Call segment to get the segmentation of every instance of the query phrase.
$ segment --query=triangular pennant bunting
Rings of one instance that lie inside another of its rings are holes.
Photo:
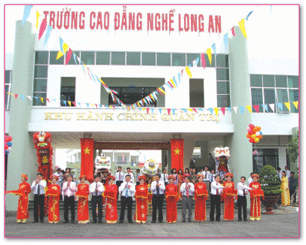
[[[247,37],[245,26],[245,19],[243,19],[239,22],[239,26],[242,33],[245,37],[246,39]]]
[[[24,10],[23,18],[22,23],[22,25],[24,25],[30,14],[31,10],[33,6],[34,5],[25,5]]]
[[[237,113],[238,107],[233,107],[233,109],[235,113],[236,115]]]
[[[253,106],[257,113],[259,113],[259,105],[253,105]]]
[[[290,102],[284,102],[285,105],[290,112]]]
[[[251,114],[252,112],[252,106],[246,106],[246,107]]]
[[[294,105],[297,110],[298,108],[298,101],[294,101],[293,104]]]
[[[192,77],[192,75],[190,70],[189,67],[187,67],[185,68],[186,72],[191,79]]]
[[[225,115],[225,107],[221,107],[221,112],[222,110],[223,115]]]
[[[38,40],[40,40],[40,38],[41,38],[43,34],[46,29],[47,23],[45,19],[43,19],[43,21],[41,23],[39,31]]]
[[[46,45],[49,39],[51,32],[53,29],[50,25],[48,25],[46,33],[44,43],[44,47]]]
[[[211,46],[215,54],[216,56],[217,54],[216,47],[215,43]]]
[[[208,109],[211,113],[212,115],[213,113],[213,108],[208,108]]]
[[[206,65],[205,55],[203,52],[201,55],[201,62],[204,69],[205,69]]]
[[[224,39],[225,50],[229,49],[228,48],[228,33],[225,34],[223,39]]]
[[[210,65],[211,65],[212,61],[212,53],[210,48],[206,50],[206,54],[207,53]]]
[[[265,111],[268,112],[268,105],[264,104],[262,106]]]
[[[239,106],[240,111],[243,116],[244,113],[244,106]]]
[[[35,26],[38,30],[39,20],[40,14],[37,10],[36,13],[36,24]]]
[[[273,112],[275,111],[275,104],[269,104],[270,107]]]

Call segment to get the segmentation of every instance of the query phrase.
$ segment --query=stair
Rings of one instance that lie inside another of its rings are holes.
[[[29,202],[29,210],[34,210],[34,202],[35,201],[31,200]],[[182,209],[182,201],[178,201],[177,204],[177,209]],[[64,201],[60,201],[60,210],[64,210]],[[121,201],[118,201],[117,204],[117,210],[121,210]],[[210,208],[210,200],[209,198],[206,202],[206,208]],[[164,199],[163,208],[164,209],[166,209],[167,205],[166,201]],[[133,199],[132,210],[135,210],[135,205],[136,203]],[[89,201],[89,210],[91,210],[91,201]],[[75,201],[75,207],[77,207],[78,203],[79,202]],[[193,202],[193,208],[194,210],[195,201],[194,199]]]

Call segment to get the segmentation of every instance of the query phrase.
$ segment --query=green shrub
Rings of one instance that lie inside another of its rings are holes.
[[[281,182],[278,176],[278,174],[274,167],[273,167],[269,165],[265,165],[260,171],[259,175],[260,177],[259,182],[261,185],[261,187],[264,192],[265,196],[280,196],[282,192],[281,186]]]

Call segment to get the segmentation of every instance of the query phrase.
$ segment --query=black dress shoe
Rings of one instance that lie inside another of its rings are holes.
[[[191,219],[188,219],[189,222],[191,222]]]
[[[33,221],[33,223],[37,223],[39,221]]]
[[[127,221],[130,223],[135,223],[131,220]]]
[[[74,219],[73,221],[72,219],[71,223],[75,223]]]
[[[119,220],[119,223],[123,223],[123,220]]]
[[[238,221],[242,221],[242,219],[238,219]]]
[[[94,219],[93,223],[97,223],[96,219],[95,221]]]
[[[186,222],[186,220],[182,220],[182,222]]]
[[[102,219],[100,222],[99,220],[99,223],[103,223]]]
[[[64,221],[64,223],[68,223],[68,221]]]
[[[244,219],[244,221],[249,221],[246,219]]]
[[[160,221],[159,222],[159,223],[163,223],[163,220],[162,220]]]
[[[213,220],[215,219],[210,219],[211,222],[215,221]]]
[[[43,219],[42,221],[39,222],[44,223]]]
[[[152,220],[151,223],[155,223],[157,221]]]
[[[220,219],[215,220],[218,221],[220,221]]]

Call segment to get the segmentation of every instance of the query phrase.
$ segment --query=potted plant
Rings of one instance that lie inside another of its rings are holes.
[[[274,167],[270,166],[271,165],[266,165],[260,170],[259,175],[260,177],[259,182],[264,193],[264,198],[261,203],[265,206],[266,210],[265,214],[273,214],[272,209],[273,211],[273,205],[276,203],[282,192],[281,186],[281,182],[278,176],[277,172]]]

